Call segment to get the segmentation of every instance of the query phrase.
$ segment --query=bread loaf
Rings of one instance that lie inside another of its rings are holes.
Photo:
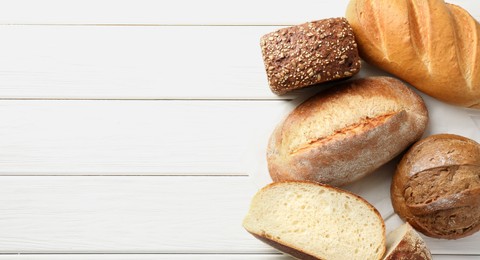
[[[261,47],[266,71],[270,87],[273,92],[280,95],[296,89],[319,83],[343,78],[350,77],[359,72],[360,68],[360,60],[352,29],[345,18],[332,18],[330,19],[320,20],[282,29],[265,35],[261,39]]]
[[[369,63],[373,64],[397,76],[429,95],[446,102],[467,107],[480,109],[480,24],[461,7],[445,3],[443,0],[351,0],[347,9],[346,16],[354,31],[361,57]]]
[[[370,260],[381,259],[385,251],[385,226],[383,220],[376,209],[365,200],[351,193],[329,186],[308,182],[278,182],[266,186],[257,193],[252,200],[249,211],[243,223],[246,230],[262,241],[278,249],[299,259],[354,260]]]
[[[432,258],[431,254],[422,238],[420,236],[407,222],[388,234],[386,241],[387,251],[383,260],[431,260]]]
[[[442,134],[440,135],[433,135],[418,142],[405,154],[398,166],[391,185],[391,195],[393,207],[400,217],[407,221],[415,228],[427,236],[438,238],[456,239],[470,235],[480,230],[480,145],[474,141],[457,135]]]
[[[428,118],[427,111],[422,99],[400,81],[390,77],[374,77],[357,80],[334,87],[311,98],[300,105],[281,123],[277,127],[270,138],[267,153],[268,168],[273,181],[294,180],[303,180],[314,181],[339,186],[350,183],[372,172],[393,158],[422,136],[427,124]]]

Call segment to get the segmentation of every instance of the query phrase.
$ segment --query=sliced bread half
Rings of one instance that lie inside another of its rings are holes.
[[[365,200],[349,192],[326,185],[311,182],[290,181],[273,183],[261,189],[254,197],[251,203],[250,209],[243,223],[244,228],[257,238],[285,253],[300,259],[333,259],[337,260],[344,259],[381,259],[385,251],[385,225],[383,219],[375,208]]]

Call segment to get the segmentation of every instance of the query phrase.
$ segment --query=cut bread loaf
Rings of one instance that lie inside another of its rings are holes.
[[[385,251],[385,227],[383,219],[375,208],[362,198],[343,190],[329,186],[310,182],[277,182],[269,185],[260,190],[253,198],[249,211],[243,223],[244,228],[257,238],[281,251],[300,259],[333,259],[337,260],[346,259],[381,259]]]
[[[372,172],[393,158],[422,136],[428,121],[428,115],[423,99],[399,80],[388,77],[372,77],[356,80],[334,87],[311,98],[300,105],[277,127],[270,138],[267,153],[268,168],[273,181],[298,180],[314,181],[335,186],[342,186],[353,182]]]
[[[387,245],[387,251],[384,260],[431,260],[432,258],[431,254],[422,238],[420,236],[408,223],[405,223],[387,235],[386,243]]]
[[[310,22],[286,28],[264,35],[261,39],[261,46],[264,62],[269,84],[272,92],[281,95],[293,90],[323,82],[341,79],[350,77],[359,72],[361,66],[356,44],[352,29],[345,18],[331,18],[322,20]]]
[[[446,3],[442,0],[351,0],[346,12],[346,16],[354,31],[361,57],[369,63],[373,64],[399,77],[425,93],[443,101],[462,106],[480,109],[480,24],[465,10],[458,6]]]

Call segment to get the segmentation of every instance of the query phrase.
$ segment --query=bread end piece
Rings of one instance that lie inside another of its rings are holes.
[[[431,260],[432,258],[431,254],[422,238],[420,236],[408,223],[405,223],[387,235],[387,252],[383,260]]]
[[[281,95],[293,90],[320,83],[350,77],[359,72],[361,65],[354,36],[353,31],[345,18],[332,18],[310,22],[295,26],[281,29],[263,36],[260,41],[264,63],[270,87],[275,94]]]

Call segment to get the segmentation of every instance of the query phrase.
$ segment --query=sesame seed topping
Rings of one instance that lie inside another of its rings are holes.
[[[359,70],[359,59],[352,31],[345,19],[341,18],[333,18],[281,29],[266,35],[261,40],[262,53],[263,55],[270,86],[277,93],[283,93],[286,91],[330,80],[351,76]],[[351,66],[346,65],[348,59]]]

